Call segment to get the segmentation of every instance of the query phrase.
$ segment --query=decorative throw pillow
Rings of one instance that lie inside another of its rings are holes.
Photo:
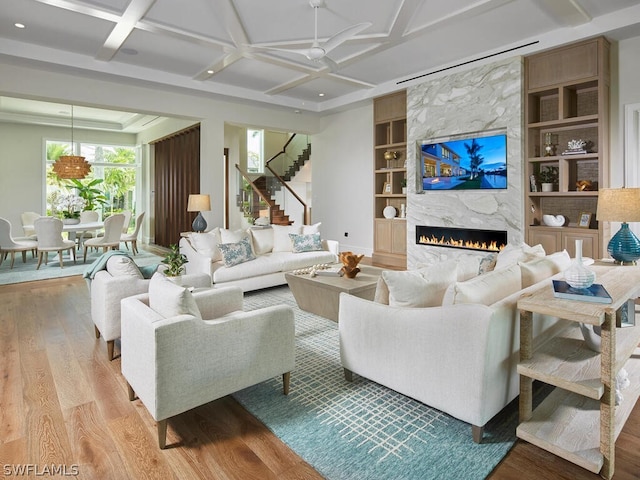
[[[389,306],[395,306],[419,308],[425,307],[440,306],[447,287],[457,279],[456,260],[450,260],[423,269],[412,271],[382,271],[382,277],[387,286],[389,293]]]
[[[505,268],[518,263],[533,260],[537,257],[544,257],[546,254],[543,247],[539,244],[532,247],[523,242],[521,245],[515,245],[509,244],[502,250],[498,253],[494,270]]]
[[[138,267],[132,259],[124,255],[113,255],[107,260],[106,267],[106,271],[111,275],[115,277],[118,276],[132,276],[143,279],[143,275]]]
[[[300,226],[293,226],[295,225],[288,226],[276,225],[272,225],[273,231],[273,252],[292,252],[293,248],[291,238],[290,240],[289,234],[300,234],[302,230]]]
[[[157,272],[152,277],[149,283],[149,307],[165,318],[169,318],[186,314],[192,315],[198,319],[202,319],[201,314],[191,292],[186,288],[174,283],[163,274]]]
[[[520,268],[517,264],[499,270],[495,270],[463,282],[457,282],[451,285],[446,293],[443,305],[466,303],[490,305],[522,289]]]
[[[249,237],[246,236],[236,243],[223,243],[218,246],[221,252],[223,258],[223,262],[226,267],[230,267],[239,264],[256,259],[252,249]]]
[[[479,266],[478,274],[483,274],[494,270],[496,265],[497,257],[498,253],[491,253],[481,258]]]
[[[252,242],[253,250],[256,255],[260,255],[264,254],[269,253],[273,250],[273,239],[274,233],[272,228],[262,228],[260,229],[250,229],[249,232]]]
[[[191,243],[196,251],[201,254],[212,259],[212,261],[219,261],[222,257],[217,244],[222,243],[221,235],[219,227],[215,227],[215,228],[205,233],[191,233],[189,237]]]
[[[522,287],[525,288],[552,276],[568,268],[571,262],[571,258],[566,250],[554,253],[528,262],[519,262],[522,280]]]
[[[462,254],[456,258],[457,262],[457,281],[465,281],[478,275],[479,273],[480,258],[478,255],[468,254]]]
[[[315,233],[306,235],[302,234],[288,234],[292,242],[292,249],[293,253],[298,253],[314,251],[319,251],[323,250],[320,235],[320,233]]]

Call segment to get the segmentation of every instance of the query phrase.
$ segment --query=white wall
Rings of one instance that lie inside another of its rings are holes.
[[[313,200],[312,223],[322,222],[321,230],[325,238],[339,240],[341,249],[371,255],[373,248],[373,171],[372,167],[373,149],[373,103],[323,118],[321,132],[311,137],[313,170]],[[344,232],[348,232],[349,236],[344,238]]]
[[[223,204],[224,186],[223,171],[224,123],[270,127],[277,130],[313,133],[319,129],[320,121],[318,117],[310,114],[297,114],[289,109],[253,104],[223,101],[211,95],[191,94],[186,90],[178,93],[143,85],[128,85],[117,83],[117,77],[104,76],[99,79],[94,79],[14,65],[2,64],[2,73],[0,77],[0,95],[13,96],[64,103],[154,114],[186,119],[189,124],[201,122],[201,192],[210,192],[213,210],[205,215],[207,222],[213,225],[221,225],[223,220]],[[28,168],[16,168],[13,179],[14,185],[21,185],[29,190],[29,205],[33,205],[33,198],[37,199],[35,206],[42,205],[42,184],[43,166],[32,166]],[[0,190],[0,205],[11,212],[23,211],[23,206],[14,206],[14,198]],[[6,171],[9,159],[4,152],[0,158],[0,168]]]
[[[22,235],[20,214],[26,211],[34,211],[42,214],[46,214],[46,204],[44,180],[45,170],[46,140],[71,141],[71,132],[69,128],[40,126],[8,123],[0,123],[0,171],[0,216],[8,219],[13,226],[12,234],[17,237]],[[128,134],[74,129],[74,141],[91,142],[129,146],[136,145],[136,135]]]

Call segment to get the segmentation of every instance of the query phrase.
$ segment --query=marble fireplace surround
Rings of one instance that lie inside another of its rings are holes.
[[[515,57],[453,74],[435,78],[407,89],[407,186],[407,268],[412,269],[445,258],[453,258],[470,251],[465,249],[453,249],[416,243],[416,225],[507,231],[507,243],[520,243],[524,241],[523,180],[522,176],[523,156],[523,57]],[[490,130],[507,130],[507,190],[451,190],[422,192],[419,147],[422,140]]]

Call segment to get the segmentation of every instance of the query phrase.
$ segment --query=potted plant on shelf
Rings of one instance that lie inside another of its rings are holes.
[[[559,168],[555,166],[546,166],[541,168],[537,176],[538,179],[541,185],[542,192],[552,192],[554,189],[554,185],[558,184],[558,176]]]
[[[407,179],[405,178],[404,177],[401,181],[402,194],[405,194],[406,196],[407,190]]]
[[[177,244],[170,244],[170,250],[162,261],[163,264],[167,265],[163,272],[165,276],[172,278],[175,283],[180,283],[179,278],[184,272],[184,264],[189,263],[186,255],[180,253],[179,248]]]

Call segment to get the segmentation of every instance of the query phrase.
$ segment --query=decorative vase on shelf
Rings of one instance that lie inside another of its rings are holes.
[[[568,268],[564,271],[565,280],[572,288],[581,289],[587,288],[593,284],[596,278],[596,274],[585,266],[582,257],[582,246],[583,240],[575,240],[575,257]]]

